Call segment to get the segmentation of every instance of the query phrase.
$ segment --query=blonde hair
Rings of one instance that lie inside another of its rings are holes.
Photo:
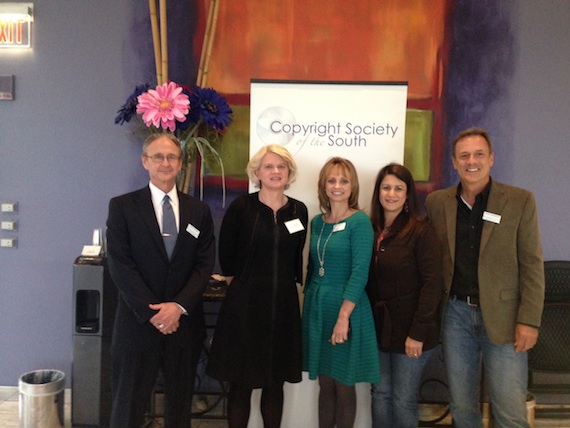
[[[260,168],[264,156],[270,153],[273,153],[281,157],[286,162],[289,172],[288,180],[284,188],[288,189],[291,183],[295,180],[298,169],[295,160],[287,149],[282,146],[274,144],[270,144],[262,147],[249,161],[246,168],[247,175],[256,188],[262,187],[260,181],[255,174]]]
[[[329,214],[331,211],[331,207],[329,199],[326,194],[326,182],[332,170],[337,167],[341,169],[349,178],[351,185],[351,194],[348,201],[349,207],[355,210],[359,210],[358,200],[359,194],[359,184],[356,170],[352,162],[347,159],[339,157],[333,157],[325,163],[325,165],[320,170],[318,182],[318,196],[320,209],[323,214]]]

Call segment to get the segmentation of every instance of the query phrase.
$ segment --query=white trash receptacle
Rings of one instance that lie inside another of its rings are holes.
[[[65,375],[63,372],[56,370],[36,370],[21,375],[19,381],[19,416],[21,428],[60,428],[64,426],[64,397]]]

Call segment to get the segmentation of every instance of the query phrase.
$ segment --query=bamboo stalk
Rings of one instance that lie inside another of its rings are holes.
[[[150,19],[151,23],[153,44],[154,50],[155,61],[156,75],[157,83],[160,84],[162,83],[162,76],[161,65],[162,61],[161,56],[161,49],[159,37],[159,30],[157,17],[156,0],[149,0]]]
[[[204,46],[207,48],[201,52],[201,60],[202,68],[200,78],[199,86],[204,87],[206,86],[207,78],[207,73],[208,75],[210,61],[216,29],[219,11],[219,0],[212,0],[209,12],[208,20],[210,21],[210,25],[206,32],[204,42]]]
[[[209,36],[208,35],[210,31],[212,19],[213,5],[214,0],[210,0],[210,6],[208,9],[207,20],[204,35],[200,57],[200,59],[196,81],[196,85],[201,86],[202,77],[204,73],[204,69],[205,53],[207,49],[208,40]],[[207,0],[205,0],[204,3],[207,3]]]
[[[167,7],[166,0],[160,0],[160,26],[161,46],[162,68],[162,82],[159,83],[164,83],[168,81],[168,49],[167,26]]]
[[[205,72],[202,80],[202,86],[206,86],[206,84],[210,67],[210,62],[215,36],[217,24],[219,13],[219,8],[220,0],[214,0],[214,6],[213,19],[210,37],[209,36],[209,41],[208,48],[206,53]]]

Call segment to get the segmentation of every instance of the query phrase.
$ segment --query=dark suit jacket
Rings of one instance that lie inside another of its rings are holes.
[[[488,336],[492,342],[498,344],[513,343],[516,323],[540,327],[544,298],[544,277],[543,258],[535,199],[529,191],[492,181],[486,211],[501,216],[499,224],[489,221],[484,221],[479,254],[478,274],[481,311]],[[445,290],[444,302],[449,298],[454,271],[457,207],[457,186],[434,192],[427,196],[426,207],[430,218],[442,243],[443,274]]]
[[[120,297],[116,315],[115,332],[124,337],[134,335],[128,346],[148,346],[159,341],[162,335],[147,321],[157,312],[148,308],[148,304],[172,301],[184,306],[189,316],[181,315],[179,330],[167,338],[187,347],[204,337],[202,295],[211,275],[215,258],[215,244],[212,217],[208,206],[193,197],[179,192],[180,220],[179,233],[171,260],[168,259],[152,203],[150,190],[148,186],[140,190],[114,198],[110,201],[107,228],[108,263],[111,275],[119,291]],[[200,232],[197,238],[186,230],[189,224]]]

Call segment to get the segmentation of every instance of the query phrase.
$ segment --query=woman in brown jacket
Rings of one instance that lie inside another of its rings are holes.
[[[399,164],[390,164],[380,170],[377,178],[371,205],[371,218],[375,233],[375,243],[367,287],[367,292],[374,310],[380,355],[381,382],[372,385],[372,411],[373,427],[393,427],[405,428],[418,426],[418,393],[423,369],[439,341],[438,308],[443,290],[439,241],[432,226],[422,217],[412,175],[408,169]]]

